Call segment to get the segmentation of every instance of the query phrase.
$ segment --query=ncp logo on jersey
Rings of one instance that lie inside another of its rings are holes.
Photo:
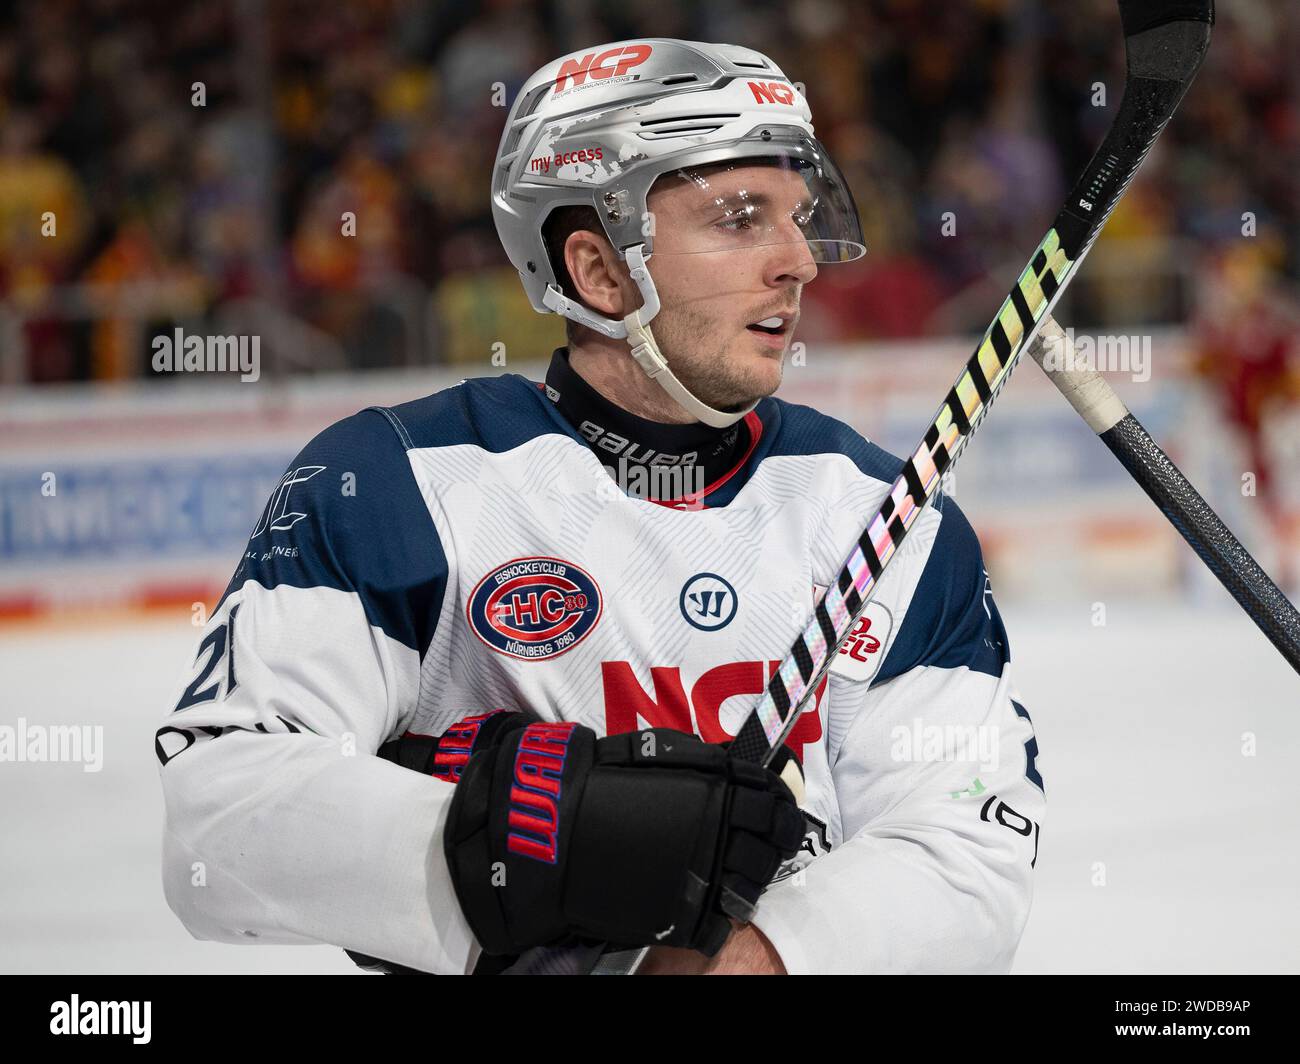
[[[689,578],[683,586],[679,598],[679,605],[683,618],[695,628],[706,631],[721,629],[731,622],[737,612],[738,596],[733,586],[725,579],[715,573],[700,573]]]
[[[595,580],[578,566],[554,557],[518,558],[498,566],[481,579],[470,594],[466,610],[468,623],[480,640],[499,653],[522,660],[535,660],[553,657],[572,648],[593,630],[602,613],[602,598]]]

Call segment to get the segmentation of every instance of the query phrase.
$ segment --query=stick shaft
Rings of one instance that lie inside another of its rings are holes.
[[[1294,606],[1131,413],[1100,435],[1101,439],[1286,660],[1300,674],[1300,615]]]

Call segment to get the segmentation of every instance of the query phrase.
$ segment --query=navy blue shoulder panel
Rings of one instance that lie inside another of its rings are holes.
[[[432,640],[448,577],[448,565],[434,523],[410,468],[405,446],[386,411],[373,407],[333,424],[308,443],[296,457],[269,500],[225,595],[252,579],[264,586],[327,587],[357,593],[369,621],[394,639],[423,655]]]
[[[917,666],[966,667],[998,678],[1010,657],[1007,635],[992,595],[978,540],[965,515],[951,498],[940,493],[930,504],[942,514],[940,525],[903,623],[875,681],[880,684]]]
[[[471,443],[492,453],[507,451],[543,434],[556,433],[572,437],[585,448],[587,444],[562,418],[538,385],[517,374],[506,374],[501,376],[470,378],[435,394],[390,408],[388,414],[408,448],[427,448]]]
[[[767,457],[792,455],[842,454],[850,458],[864,475],[891,483],[901,471],[903,461],[864,438],[847,424],[807,406],[769,397],[762,399],[755,410],[763,425],[762,435],[742,475],[733,478],[707,497],[709,506],[725,506],[731,502]]]
[[[751,464],[752,471],[767,457],[795,455],[841,454],[851,459],[863,474],[877,480],[892,483],[902,470],[902,460],[866,439],[848,424],[808,406],[769,397],[762,400],[756,410],[764,424],[764,432]]]
[[[771,453],[775,455],[796,455],[826,453],[840,453],[852,459],[864,475],[891,484],[901,472],[903,463],[901,459],[866,439],[848,424],[808,406],[771,399],[781,413],[781,431],[777,433]]]

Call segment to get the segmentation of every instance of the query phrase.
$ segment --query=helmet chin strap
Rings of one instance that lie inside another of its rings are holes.
[[[708,406],[691,393],[673,374],[650,329],[649,323],[660,311],[660,301],[643,253],[644,245],[637,245],[626,250],[625,257],[630,266],[630,274],[642,296],[643,305],[619,321],[594,314],[588,308],[566,297],[556,287],[548,287],[543,297],[544,304],[554,311],[581,323],[611,338],[627,338],[633,358],[650,379],[654,381],[691,416],[714,428],[727,428],[740,420],[758,405],[758,399],[739,411],[725,412]]]

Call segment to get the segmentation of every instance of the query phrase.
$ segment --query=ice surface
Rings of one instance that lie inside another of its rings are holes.
[[[1090,602],[1050,613],[1004,610],[1013,646],[1013,668],[1038,735],[1048,806],[1037,868],[1035,903],[1014,968],[1015,972],[1300,972],[1300,909],[1295,902],[1300,859],[1300,806],[1295,799],[1297,767],[1300,763],[1300,679],[1224,593],[1215,590],[1221,604],[1157,606],[1106,602],[1106,626],[1093,628]],[[1242,755],[1248,732],[1255,738],[1255,756]],[[1093,885],[1101,870],[1105,885]]]
[[[160,870],[162,799],[152,739],[193,658],[200,634],[183,613],[175,623],[116,619],[93,626],[0,631],[1,722],[103,725],[103,768],[93,774],[74,764],[0,763],[0,864],[0,972],[359,972],[341,950],[327,947],[241,946],[195,941],[168,908],[163,895]]]

